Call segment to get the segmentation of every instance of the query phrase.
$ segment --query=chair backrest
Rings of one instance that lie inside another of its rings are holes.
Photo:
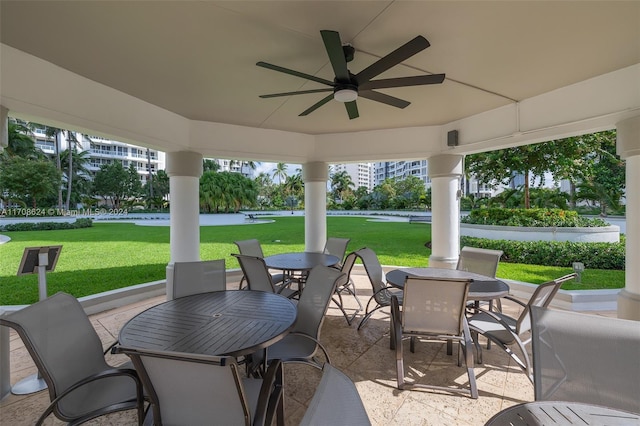
[[[356,252],[350,252],[345,258],[341,268],[341,273],[345,274],[344,281],[339,283],[338,285],[345,285],[349,283],[350,279],[350,275],[353,267],[358,256]]]
[[[327,239],[323,253],[333,255],[340,259],[339,263],[342,263],[346,252],[347,246],[350,241],[351,240],[347,238],[343,238],[331,237]]]
[[[532,345],[535,400],[571,401],[598,405],[640,413],[640,324],[636,321],[619,319],[537,307],[532,307]]]
[[[333,268],[318,265],[310,271],[297,304],[297,317],[293,332],[300,332],[319,339],[322,323],[338,281],[344,278],[344,274],[342,272]]]
[[[36,365],[41,375],[47,384],[51,401],[57,397],[72,385],[91,375],[109,368],[105,360],[101,341],[78,300],[71,295],[61,292],[6,316],[0,317],[0,325],[8,326],[16,330]],[[61,399],[56,410],[64,414],[77,413],[82,410],[84,389],[80,388],[73,397],[73,392],[67,397]]]
[[[548,307],[552,300],[555,296],[563,283],[571,279],[575,278],[576,274],[572,273],[556,279],[539,285],[533,293],[520,315],[517,319],[516,324],[516,332],[518,335],[531,329],[531,325],[530,308],[533,306],[544,307]]]
[[[365,426],[371,424],[359,394],[353,382],[342,372],[328,363],[325,363],[321,380],[310,402],[300,425],[304,426],[321,425],[338,425]]]
[[[173,283],[167,295],[169,300],[194,294],[201,293],[226,290],[226,271],[224,258],[216,260],[187,262],[175,262],[173,266]]]
[[[494,250],[470,247],[465,246],[461,250],[456,269],[475,273],[493,278],[495,278],[499,261],[503,253],[501,250]]]
[[[366,271],[374,292],[375,293],[386,287],[386,279],[381,265],[375,252],[369,248],[365,247],[355,251],[361,260]]]
[[[249,256],[245,255],[231,254],[237,258],[250,290],[255,290],[275,293],[276,291],[272,281],[271,276],[265,263],[262,257]]]
[[[259,240],[255,239],[250,239],[248,240],[242,240],[234,242],[238,248],[240,254],[250,256],[258,257],[263,258],[264,256]]]
[[[460,335],[464,318],[468,290],[471,280],[453,279],[442,279],[419,277],[407,277],[405,282],[402,312],[402,331],[440,335]]]
[[[247,421],[252,415],[236,361],[231,357],[221,357],[142,350],[123,348],[118,348],[120,353],[124,353],[130,357],[141,379],[152,404],[154,424],[173,425],[236,424],[251,424]]]

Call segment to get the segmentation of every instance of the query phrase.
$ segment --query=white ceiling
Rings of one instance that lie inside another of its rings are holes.
[[[116,89],[188,119],[304,133],[314,135],[419,126],[443,125],[623,68],[640,63],[640,2],[586,1],[256,1],[1,1],[1,42],[94,81]],[[331,80],[333,74],[319,32],[322,28],[338,31],[344,43],[352,43],[357,55],[348,68],[356,73],[416,36],[424,35],[432,46],[377,78],[446,72],[444,84],[379,90],[412,103],[404,110],[364,99],[358,101],[360,117],[350,121],[342,104],[332,101],[304,118],[297,115],[326,95],[322,93],[270,99],[257,98],[262,94],[318,88],[322,85],[255,66],[260,60]]]

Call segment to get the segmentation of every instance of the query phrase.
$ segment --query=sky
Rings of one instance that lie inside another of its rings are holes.
[[[276,163],[266,162],[262,162],[258,164],[254,173],[254,177],[264,172],[273,178],[273,171],[276,167]],[[300,164],[291,164],[287,163],[287,175],[295,175],[298,168],[302,168]]]

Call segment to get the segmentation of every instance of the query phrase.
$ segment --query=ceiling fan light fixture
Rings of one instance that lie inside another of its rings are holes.
[[[357,91],[353,89],[346,88],[344,89],[336,90],[334,93],[334,99],[338,101],[343,103],[355,101],[358,97],[358,93]]]

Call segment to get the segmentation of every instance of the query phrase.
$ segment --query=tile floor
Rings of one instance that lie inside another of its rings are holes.
[[[373,425],[483,425],[492,415],[511,405],[533,400],[533,386],[522,372],[505,353],[495,347],[484,351],[484,364],[474,368],[480,396],[476,401],[466,395],[426,390],[400,390],[396,388],[395,365],[395,352],[389,349],[389,309],[378,311],[361,331],[356,331],[360,315],[349,327],[339,310],[331,304],[322,329],[321,340],[328,350],[333,364],[345,372],[355,383]],[[455,357],[447,356],[444,342],[419,342],[415,354],[410,354],[406,341],[405,370],[408,376],[422,383],[466,387],[467,381],[466,368],[457,366]],[[288,364],[285,368],[285,405],[287,426],[298,424],[320,378],[320,371],[306,365]],[[0,402],[0,424],[4,426],[32,425],[49,402],[47,391],[24,396],[9,395]],[[92,321],[105,346],[114,341],[122,324],[139,312],[165,300],[162,296],[90,316]],[[11,352],[10,359],[12,384],[35,372],[35,367],[17,335],[12,332],[10,338]],[[88,423],[94,425],[136,425],[135,413],[130,411],[105,416]],[[372,292],[367,277],[356,272],[353,276],[359,297],[364,306]],[[502,304],[504,312],[517,315],[516,304],[507,302]],[[126,360],[123,356],[108,355],[110,362],[115,365]],[[52,415],[45,421],[45,425],[63,424]],[[345,297],[347,306],[355,308],[355,300]],[[229,282],[229,288],[237,288],[237,282]],[[612,311],[595,314],[616,315]]]

